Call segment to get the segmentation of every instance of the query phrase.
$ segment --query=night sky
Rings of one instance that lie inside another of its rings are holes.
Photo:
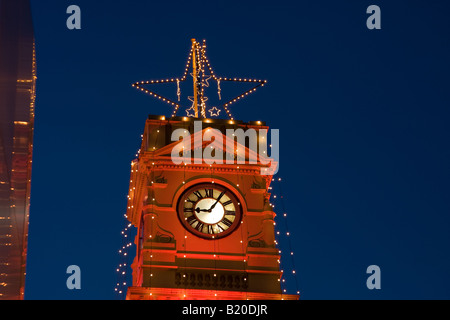
[[[302,299],[450,299],[450,147],[450,80],[449,1],[317,1],[224,1],[143,1],[31,0],[36,40],[38,73],[26,293],[26,299],[115,299],[116,270],[119,259],[131,162],[140,146],[140,138],[148,114],[171,115],[172,108],[130,87],[136,81],[179,77],[183,73],[192,38],[208,41],[208,56],[217,75],[224,77],[268,79],[268,85],[231,107],[234,118],[246,121],[263,120],[272,128],[280,130],[280,183],[274,184],[274,193],[282,187],[285,210],[288,214],[298,284]],[[68,30],[66,8],[74,3],[81,8],[81,30]],[[368,30],[366,8],[374,3],[381,8],[381,30]],[[68,290],[66,269],[70,264],[81,267],[81,290]],[[381,290],[368,290],[366,269],[370,264],[381,267]],[[288,279],[288,293],[295,293],[295,279]],[[282,259],[286,270],[291,271],[290,256]],[[280,204],[275,204],[279,214],[276,219],[281,219]]]

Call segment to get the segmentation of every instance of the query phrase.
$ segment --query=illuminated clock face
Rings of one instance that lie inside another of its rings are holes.
[[[188,189],[181,198],[178,207],[178,214],[184,226],[191,232],[200,237],[215,239],[223,237],[234,231],[240,222],[241,215],[240,204],[234,194],[229,190],[221,186],[214,184],[201,184]]]

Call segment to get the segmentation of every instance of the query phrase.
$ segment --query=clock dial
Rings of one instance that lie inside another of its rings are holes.
[[[201,237],[208,238],[218,238],[226,236],[237,228],[241,216],[239,203],[235,195],[229,190],[221,186],[213,184],[201,184],[193,187],[187,190],[180,199],[178,207],[178,214],[184,226],[191,232]]]

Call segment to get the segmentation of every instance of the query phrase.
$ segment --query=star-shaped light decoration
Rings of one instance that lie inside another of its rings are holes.
[[[208,80],[210,80],[212,76],[208,75],[209,76],[205,76],[203,80],[202,85],[206,87],[209,87],[209,83]]]
[[[195,111],[194,106],[193,104],[190,108],[186,109],[187,116],[190,117],[195,117]]]
[[[206,101],[209,99],[205,96],[204,87],[209,87],[208,80],[213,79],[217,84],[219,100],[222,98],[220,85],[222,81],[235,82],[249,82],[255,86],[218,107],[214,107],[208,110],[212,116],[218,116],[221,110],[218,108],[223,108],[231,120],[234,120],[229,109],[229,106],[252,93],[259,87],[264,85],[267,81],[255,79],[230,78],[220,77],[216,76],[206,56],[206,43],[204,39],[202,45],[194,39],[192,39],[192,44],[184,74],[181,78],[176,78],[135,82],[132,86],[139,90],[152,96],[174,107],[172,117],[176,116],[178,109],[182,106],[177,102],[173,101],[154,92],[145,88],[144,85],[154,84],[177,83],[177,96],[179,102],[181,97],[180,83],[186,81],[188,74],[192,75],[194,95],[187,98],[194,103],[191,107],[186,109],[188,117],[199,117],[199,108],[201,117],[206,118]],[[205,68],[209,70],[209,74],[205,74]],[[192,72],[189,74],[189,68],[192,68]]]
[[[214,107],[208,110],[209,111],[211,116],[219,116],[219,115],[221,111],[221,110],[216,107]]]

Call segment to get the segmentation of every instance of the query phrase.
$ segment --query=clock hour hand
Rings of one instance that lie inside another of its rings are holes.
[[[209,209],[200,209],[198,206],[195,210],[197,213],[202,212],[210,212],[213,210]]]

